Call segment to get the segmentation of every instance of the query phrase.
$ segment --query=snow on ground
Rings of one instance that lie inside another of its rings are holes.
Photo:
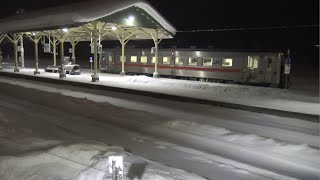
[[[124,151],[123,148],[109,146],[95,143],[97,144],[82,144],[62,145],[43,151],[29,153],[15,157],[13,156],[4,156],[0,157],[0,175],[1,179],[10,180],[48,180],[59,179],[82,180],[105,180],[112,179],[112,177],[108,170],[109,156],[123,156],[124,160],[124,173],[127,179],[156,180],[204,180],[204,178],[188,173],[184,171],[168,167],[160,164],[140,157]]]
[[[206,148],[219,148],[215,151],[225,151],[227,154],[242,159],[238,156],[244,156],[244,158],[248,161],[253,161],[262,162],[268,166],[276,166],[274,162],[284,163],[288,163],[286,168],[297,168],[297,170],[303,169],[314,174],[319,174],[320,164],[320,155],[319,151],[312,148],[306,145],[296,145],[261,137],[254,135],[244,134],[238,133],[225,129],[198,123],[180,120],[166,120],[165,123],[154,118],[147,118],[147,116],[138,120],[132,120],[121,117],[120,119],[108,120],[108,123],[119,123],[140,131],[145,133],[163,137],[175,138],[179,141],[190,143],[200,146],[204,144]],[[3,82],[48,92],[59,93],[68,96],[89,100],[95,102],[109,102],[110,98],[105,98],[102,96],[86,93],[67,90],[60,88],[53,88],[48,86],[40,85],[43,83],[35,84],[28,82],[1,80]],[[165,149],[167,146],[158,145],[157,149]],[[94,115],[97,119],[99,117],[99,113],[94,111]],[[245,158],[248,154],[255,158]],[[118,115],[108,113],[114,117]],[[22,97],[24,96],[28,97],[28,94],[23,94]],[[54,103],[49,99],[45,100]],[[78,112],[80,116],[83,112]],[[87,103],[83,102],[87,107]],[[141,128],[145,126],[149,128]]]
[[[32,130],[18,127],[11,122],[14,120],[7,117],[0,112],[0,180],[56,180],[60,179],[79,180],[105,180],[112,179],[111,175],[108,171],[108,162],[110,156],[123,156],[124,160],[124,174],[127,179],[134,180],[135,178],[143,180],[204,180],[204,178],[198,176],[187,172],[160,164],[130,153],[119,147],[106,145],[96,141],[89,141],[82,143],[74,143],[70,144],[62,141],[54,140],[47,140],[40,138],[32,137]]]
[[[250,86],[231,84],[227,84],[191,81],[161,78],[156,79],[145,76],[122,76],[114,74],[99,73],[100,81],[94,83],[108,86],[117,87],[140,90],[182,96],[226,102],[269,108],[303,113],[319,115],[320,104],[319,103],[319,94],[315,93],[311,94],[307,92],[303,93],[293,90]],[[87,70],[83,70],[82,74],[74,76],[72,75],[67,75],[66,81],[67,80],[91,83],[91,73]],[[41,74],[38,76],[58,79],[58,74],[52,73],[46,73],[41,69]],[[33,76],[34,69],[27,69],[21,69],[19,73],[25,74]],[[4,72],[12,72],[12,69],[5,69]]]
[[[320,153],[319,151],[309,147],[308,144],[297,144],[295,145],[276,140],[269,138],[263,138],[253,134],[242,134],[238,132],[231,131],[225,128],[216,127],[209,124],[192,121],[174,119],[174,120],[163,123],[145,122],[148,123],[153,123],[160,127],[165,128],[171,129],[175,131],[180,131],[205,137],[213,138],[234,143],[248,146],[272,152],[293,156],[299,156],[300,158],[318,162],[320,162]],[[16,81],[12,81],[4,79],[0,79],[0,82],[3,82],[11,84],[43,91],[45,92],[58,93],[63,95],[82,99],[83,98],[94,102],[103,103],[112,103],[112,99],[110,102],[110,97],[108,97],[75,91],[59,88],[53,88],[40,84],[34,84],[27,82]],[[314,143],[311,145],[316,146],[320,144],[320,140],[318,136],[308,136],[309,140],[314,138]],[[124,101],[127,105],[126,108],[130,108],[130,106],[138,106],[137,102]],[[147,108],[145,107],[138,110],[147,110]],[[113,101],[122,101],[119,99],[113,99]],[[116,103],[119,106],[123,107],[123,105]],[[149,106],[145,104],[141,106]],[[310,124],[316,125],[316,123],[312,123]],[[263,126],[260,128],[268,128]]]

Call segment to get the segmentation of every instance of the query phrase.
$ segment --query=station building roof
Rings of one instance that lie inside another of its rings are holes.
[[[89,41],[91,37],[88,31],[93,30],[93,22],[97,22],[97,29],[103,40],[112,40],[119,39],[119,36],[130,37],[130,39],[153,39],[152,35],[157,28],[158,38],[171,38],[176,34],[176,29],[155,9],[149,4],[142,0],[91,0],[89,1],[83,2],[57,7],[44,9],[32,12],[27,12],[23,14],[17,14],[13,16],[0,19],[0,34],[8,34],[17,33],[34,34],[35,32],[47,34],[55,36],[60,36],[63,34],[62,30],[66,28],[68,32],[66,37],[66,41],[70,40],[73,38],[77,37],[79,41]]]

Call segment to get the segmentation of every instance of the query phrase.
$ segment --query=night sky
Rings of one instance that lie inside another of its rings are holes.
[[[256,1],[248,0],[199,0],[195,1],[189,0],[147,0],[168,20],[176,27],[178,31],[212,29],[247,28],[254,28],[278,26],[319,25],[319,0],[260,0]],[[311,53],[318,52],[318,48],[314,48],[319,42],[319,27],[311,28],[285,28],[269,30],[256,30],[226,31],[198,33],[177,33],[175,39],[163,43],[169,45],[181,47],[188,47],[192,45],[202,48],[209,46],[224,49],[245,49],[268,50],[280,50],[290,48],[297,52]],[[81,1],[84,0],[19,0],[9,0],[7,6],[1,6],[0,17],[4,17],[15,13],[17,9],[21,8],[26,9],[26,12],[46,7]]]

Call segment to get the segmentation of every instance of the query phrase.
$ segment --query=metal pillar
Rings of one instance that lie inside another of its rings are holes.
[[[21,36],[20,39],[21,37],[20,43],[21,41],[20,47],[21,45],[21,68],[24,68],[25,67],[24,60],[24,50],[23,39],[23,35],[21,35]]]
[[[98,67],[99,65],[98,70],[99,74],[101,72],[101,68],[102,56],[101,52],[98,50],[98,56],[99,62]],[[98,44],[100,48],[101,42],[101,31],[99,28],[99,33]]]
[[[19,72],[18,65],[18,43],[21,37],[19,34],[12,34],[9,36],[10,35],[5,35],[9,41],[11,41],[14,45],[14,49],[15,65],[14,72]]]
[[[122,67],[121,65],[122,69],[120,74],[122,75],[125,75],[126,73],[124,69],[125,55],[124,57],[125,49],[125,45],[127,45],[123,42],[121,42],[122,48],[122,54],[121,59]]]
[[[4,69],[2,67],[2,59],[3,59],[1,47],[0,48],[0,70]],[[0,37],[0,46],[2,42],[5,37],[5,35],[1,34]]]
[[[40,72],[38,70],[39,61],[38,50],[38,44],[39,40],[34,40],[35,52],[35,60],[36,70],[34,71],[34,75],[40,74]]]
[[[3,58],[1,48],[0,49],[0,70],[4,69],[2,67],[2,60]]]
[[[159,77],[158,68],[157,70],[158,60],[158,46],[159,42],[158,33],[158,28],[156,31],[155,37],[153,38],[155,46],[155,70],[153,74],[154,79],[155,78],[158,78]]]
[[[14,41],[14,51],[15,65],[14,72],[19,72],[18,63],[18,41]]]
[[[76,44],[73,42],[71,43],[72,47],[72,58],[71,59],[73,64],[77,63],[76,62],[75,52],[75,48]]]
[[[52,40],[53,44],[53,58],[54,62],[53,64],[55,67],[57,63],[56,62],[56,49],[57,43],[56,45],[57,40],[56,37],[53,37],[53,42]]]
[[[98,45],[97,42],[98,39],[96,38],[98,38],[97,33],[97,22],[94,22],[93,25],[94,25],[93,34],[92,32],[93,38],[94,54],[94,74],[90,77],[92,77],[92,81],[94,82],[99,81],[99,77],[97,71],[98,64],[97,66],[98,59],[97,46]]]
[[[64,59],[64,39],[60,39],[60,56],[61,54],[60,59],[60,65],[61,65],[59,74],[59,78],[66,78],[66,76],[64,68],[64,62],[65,64]]]

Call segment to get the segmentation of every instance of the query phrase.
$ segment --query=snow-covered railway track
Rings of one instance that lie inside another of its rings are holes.
[[[88,96],[84,94],[76,94],[70,91],[63,91],[57,88],[63,96],[56,93],[49,93],[42,90],[40,85],[34,85],[32,89],[1,83],[0,108],[11,109],[12,112],[25,113],[30,117],[25,120],[33,119],[34,122],[48,121],[52,124],[56,124],[64,127],[64,131],[69,131],[75,134],[83,132],[83,136],[92,136],[82,131],[87,128],[89,132],[96,131],[94,138],[101,140],[105,136],[103,132],[109,124],[134,132],[138,132],[145,135],[162,139],[166,141],[208,153],[220,156],[271,171],[290,176],[303,179],[316,179],[319,175],[319,161],[311,155],[317,153],[316,151],[306,147],[308,151],[313,151],[310,155],[306,154],[297,156],[297,153],[285,152],[286,147],[279,147],[282,151],[273,151],[268,147],[269,139],[255,139],[264,141],[266,148],[255,146],[258,144],[251,144],[245,141],[255,136],[249,136],[243,141],[233,141],[233,139],[241,140],[240,136],[231,134],[226,136],[218,136],[214,132],[202,133],[200,132],[207,130],[219,131],[220,134],[224,132],[217,128],[211,129],[198,122],[197,123],[185,124],[167,116],[151,113],[152,108],[145,111],[141,108],[143,105],[138,102],[126,101],[128,107],[136,104],[137,108],[119,107],[121,103],[113,105],[120,99],[110,98],[108,103],[101,96]],[[261,131],[269,127],[259,126],[255,126],[257,131]],[[308,128],[312,128],[310,125],[300,124],[301,127]],[[276,135],[281,136],[290,131],[284,131]],[[98,103],[92,102],[94,98],[104,103]],[[165,109],[154,108],[163,112]],[[168,114],[173,117],[174,111]],[[19,84],[27,86],[28,82],[23,84]],[[85,98],[87,99],[79,99],[79,97]],[[144,107],[148,109],[145,103]],[[301,148],[299,145],[295,147]],[[28,121],[23,122],[28,124]]]

